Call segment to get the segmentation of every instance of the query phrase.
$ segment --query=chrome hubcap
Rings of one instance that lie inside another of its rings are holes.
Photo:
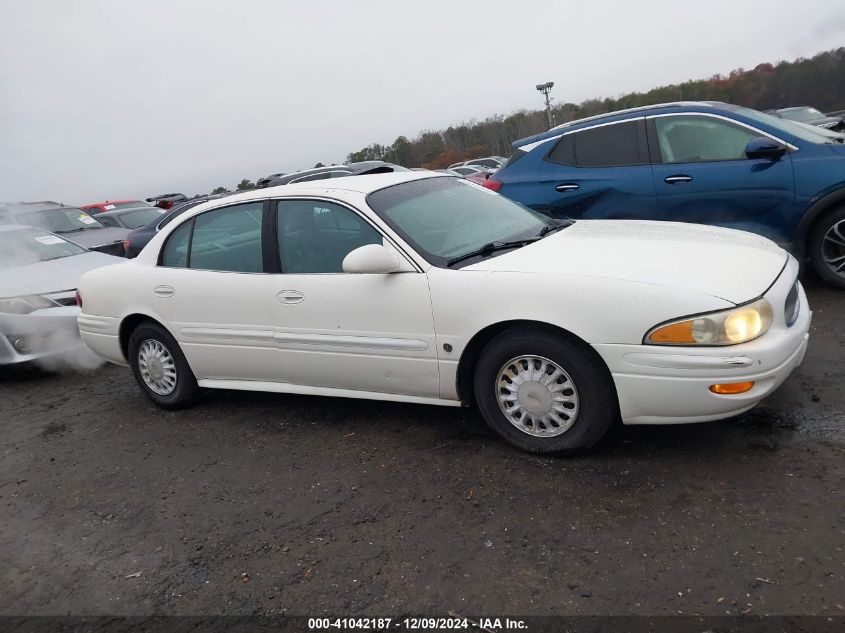
[[[177,373],[175,361],[169,350],[159,341],[152,339],[146,339],[138,349],[137,360],[140,374],[146,385],[157,394],[165,396],[171,394],[175,389],[177,381]]]
[[[510,422],[521,431],[536,437],[551,437],[561,435],[572,427],[577,418],[579,407],[579,399],[577,390],[569,374],[562,368],[551,360],[537,356],[521,356],[508,361],[500,370],[496,379],[496,390],[501,411]]]
[[[839,276],[845,277],[845,220],[841,220],[829,228],[824,237],[822,245],[822,255],[826,264],[833,272]]]

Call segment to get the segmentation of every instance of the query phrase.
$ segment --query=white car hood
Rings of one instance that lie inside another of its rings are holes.
[[[767,239],[744,231],[684,223],[616,220],[581,220],[533,244],[467,266],[465,270],[478,270],[570,274],[612,278],[692,289],[735,303],[742,303],[762,295],[778,277],[789,257],[786,251]]]
[[[66,290],[75,290],[82,275],[90,270],[112,264],[117,264],[128,260],[96,252],[86,252],[81,254],[7,269],[0,270],[0,298],[53,293]]]

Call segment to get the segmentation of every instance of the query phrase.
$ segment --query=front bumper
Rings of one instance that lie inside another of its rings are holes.
[[[621,416],[624,424],[666,424],[701,422],[727,418],[750,409],[778,388],[803,360],[808,343],[811,314],[803,287],[800,291],[800,312],[797,321],[790,327],[786,326],[783,313],[780,309],[795,279],[796,272],[786,271],[765,296],[775,309],[775,319],[769,331],[757,339],[741,345],[702,348],[641,345],[594,345],[609,367],[617,389]],[[744,393],[732,395],[715,394],[708,389],[712,384],[755,382],[752,389]]]
[[[5,313],[0,313],[0,366],[14,365],[65,357],[86,348],[80,336],[77,325],[78,306],[63,306],[33,311],[25,315]]]

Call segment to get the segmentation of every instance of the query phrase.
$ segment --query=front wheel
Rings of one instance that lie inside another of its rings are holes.
[[[532,328],[523,330],[509,330],[492,339],[482,352],[477,365],[474,380],[475,397],[482,415],[492,430],[517,448],[536,453],[549,454],[564,454],[588,448],[602,438],[617,416],[617,397],[611,378],[600,358],[583,343]]]
[[[845,207],[842,207],[825,216],[817,222],[811,233],[809,242],[810,256],[814,268],[820,277],[831,285],[845,289]]]
[[[160,325],[150,322],[145,322],[138,326],[131,334],[128,347],[130,365],[137,382],[147,397],[163,408],[176,409],[188,406],[195,400],[199,393],[199,388],[193,373],[174,338]]]

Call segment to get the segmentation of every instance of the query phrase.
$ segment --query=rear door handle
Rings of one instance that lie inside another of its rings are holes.
[[[690,176],[686,175],[674,175],[665,178],[665,182],[668,184],[684,183],[690,182],[694,179]]]
[[[276,298],[280,303],[293,304],[301,303],[305,298],[303,293],[295,290],[283,290],[276,293]]]
[[[579,185],[574,183],[565,183],[556,185],[555,190],[562,193],[579,189]]]
[[[158,285],[153,288],[153,292],[155,296],[163,298],[167,298],[172,296],[175,294],[175,290],[173,287],[166,285]]]

